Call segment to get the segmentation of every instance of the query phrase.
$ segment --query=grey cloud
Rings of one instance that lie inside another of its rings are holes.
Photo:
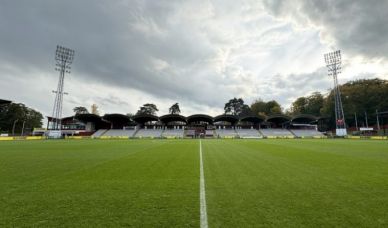
[[[189,105],[188,110],[222,110],[223,103],[232,97],[243,97],[250,101],[256,96],[266,96],[270,99],[276,99],[287,104],[287,99],[318,88],[328,88],[305,74],[287,72],[291,66],[296,71],[303,68],[303,64],[289,63],[297,58],[301,60],[311,57],[312,53],[322,49],[316,30],[303,33],[295,32],[292,27],[286,23],[276,21],[261,9],[261,2],[254,0],[229,1],[223,0],[210,1],[148,0],[125,0],[113,2],[102,0],[67,1],[41,0],[32,1],[26,0],[5,0],[0,2],[0,80],[7,80],[0,85],[8,85],[15,82],[14,88],[18,88],[18,80],[9,78],[15,77],[30,82],[32,87],[24,90],[31,94],[40,86],[49,91],[55,88],[58,75],[54,70],[54,58],[55,46],[59,44],[75,49],[76,53],[72,71],[69,79],[74,79],[73,84],[65,82],[65,86],[80,83],[74,89],[86,87],[91,94],[73,93],[78,96],[66,100],[71,105],[80,105],[84,102],[97,102],[106,107],[118,109],[124,105],[123,112],[131,111],[141,105],[138,100],[130,99],[136,96],[168,103],[174,101]],[[316,24],[332,25],[331,20],[339,16],[337,9],[343,9],[343,5],[335,3],[335,8],[329,4],[320,5],[317,0],[303,3],[302,12],[313,19]],[[350,37],[365,24],[357,21],[348,34],[341,35],[343,44],[351,47],[369,38],[365,34],[358,39]],[[282,1],[272,3],[265,5],[278,15],[284,14],[289,7]],[[47,110],[51,109],[52,97],[48,103],[41,88],[39,88],[39,100],[34,103]],[[31,77],[41,75],[38,81],[44,85],[35,85]],[[324,10],[333,14],[332,16],[318,15],[319,10]],[[102,88],[113,90],[122,90],[122,93],[110,94]],[[13,91],[8,87],[7,93],[0,90],[1,97]],[[94,91],[89,88],[96,84],[101,91]],[[307,15],[304,11],[309,8],[315,11]],[[385,47],[385,41],[380,42],[384,45],[378,51],[382,53]],[[22,95],[30,101],[35,98]],[[256,86],[260,95],[254,94]],[[370,19],[370,25],[374,24],[375,19]],[[383,24],[381,34],[386,30]],[[357,13],[357,8],[349,10]],[[70,92],[72,88],[64,88]]]
[[[262,84],[258,88],[264,96],[262,98],[266,100],[270,100],[274,99],[281,103],[286,109],[294,99],[298,97],[305,96],[313,92],[317,91],[322,93],[326,93],[332,86],[332,79],[327,76],[327,70],[324,68],[320,68],[315,71],[308,73],[280,75],[280,74],[272,76],[270,81],[268,81]]]
[[[384,0],[372,0],[370,1],[360,0],[294,0],[284,1],[264,0],[264,4],[271,13],[279,17],[291,18],[299,23],[304,24],[310,23],[323,29],[321,34],[324,36],[328,35],[335,40],[336,48],[339,48],[350,54],[360,54],[370,58],[387,58],[388,48],[388,23],[385,22],[388,17],[388,1]]]
[[[197,89],[211,87],[204,81],[208,75],[201,78],[194,74],[200,75],[201,69],[197,68],[195,72],[188,72],[182,75],[182,69],[187,69],[200,60],[209,58],[214,54],[214,50],[201,34],[194,32],[185,24],[177,25],[170,21],[176,10],[175,3],[170,1],[138,1],[134,2],[130,1],[125,4],[114,4],[104,1],[68,1],[64,2],[39,0],[34,2],[26,1],[22,2],[8,1],[2,2],[0,6],[0,30],[2,35],[0,39],[0,59],[14,64],[18,64],[21,68],[34,67],[46,72],[52,72],[54,65],[53,56],[55,47],[57,43],[65,45],[76,50],[75,60],[73,66],[73,76],[89,81],[93,81],[126,88],[133,88],[151,93],[157,96],[168,97],[177,97],[205,102],[199,96],[195,96]],[[153,71],[151,61],[155,58],[167,62],[170,66],[164,71]],[[145,28],[136,31],[134,23]],[[188,82],[191,86],[183,87]]]

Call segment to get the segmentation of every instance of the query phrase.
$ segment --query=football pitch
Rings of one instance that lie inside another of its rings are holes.
[[[388,227],[388,142],[365,140],[230,140],[203,140],[72,140],[20,141],[0,142],[0,227],[115,227],[119,226],[140,227],[199,227],[206,224],[210,227]],[[200,174],[201,160],[203,169],[203,179]],[[205,185],[200,185],[201,179]]]

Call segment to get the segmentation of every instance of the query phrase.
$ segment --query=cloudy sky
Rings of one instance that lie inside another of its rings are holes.
[[[285,109],[298,97],[308,95],[314,91],[327,92],[332,86],[332,80],[327,76],[323,58],[324,53],[338,49],[343,51],[343,72],[340,76],[340,83],[354,79],[380,77],[388,80],[388,0],[380,0],[202,0],[119,0],[115,1],[97,0],[69,0],[65,1],[47,0],[1,0],[0,5],[0,98],[21,102],[39,110],[46,115],[51,115],[54,97],[51,91],[57,89],[58,73],[55,69],[54,53],[57,44],[72,48],[76,51],[71,74],[66,76],[65,89],[69,94],[64,99],[64,115],[70,115],[74,106],[90,106],[94,103],[98,105],[102,113],[135,113],[139,106],[150,101],[160,108],[159,114],[165,114],[172,103],[179,102],[183,115],[198,113],[220,114],[226,101],[234,97],[241,97],[249,104],[257,98],[278,100]]]

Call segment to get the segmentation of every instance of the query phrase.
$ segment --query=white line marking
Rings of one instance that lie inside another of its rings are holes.
[[[203,166],[202,151],[202,147],[201,138],[200,141],[199,147],[200,163],[200,228],[208,228],[207,215],[206,201],[205,188],[205,182]]]

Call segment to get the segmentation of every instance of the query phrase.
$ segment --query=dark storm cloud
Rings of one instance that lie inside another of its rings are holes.
[[[30,67],[39,69],[46,72],[52,72],[54,65],[54,57],[55,45],[60,44],[75,49],[76,53],[73,69],[74,77],[99,83],[136,89],[164,97],[180,97],[184,94],[187,99],[195,97],[199,100],[205,101],[205,97],[197,96],[195,88],[211,88],[210,82],[192,79],[194,73],[190,69],[200,75],[200,68],[192,69],[199,60],[207,58],[213,54],[212,48],[196,33],[191,33],[190,28],[169,17],[174,14],[176,9],[173,1],[169,1],[164,4],[160,1],[121,1],[117,4],[106,1],[41,1],[3,1],[0,5],[0,57],[3,65],[7,63],[26,69]],[[189,83],[193,86],[182,88],[185,83]]]
[[[277,16],[291,18],[302,24],[310,23],[321,28],[323,37],[327,35],[335,39],[336,48],[342,49],[351,54],[360,54],[369,57],[378,58],[382,57],[386,59],[388,51],[388,25],[387,21],[388,15],[388,1],[386,0],[290,0],[286,1],[274,0],[264,0],[264,4],[269,11]]]

